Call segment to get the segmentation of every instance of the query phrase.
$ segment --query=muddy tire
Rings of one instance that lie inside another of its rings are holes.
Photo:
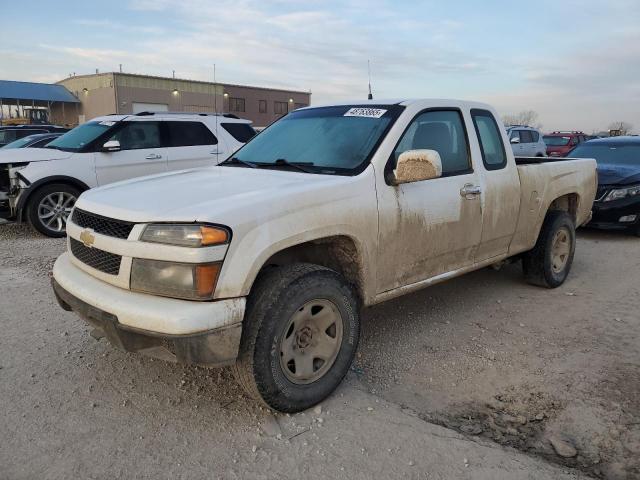
[[[80,193],[79,189],[67,184],[52,184],[42,187],[32,194],[28,202],[26,209],[26,216],[32,227],[40,233],[46,236],[58,238],[66,236],[66,221]]]
[[[337,272],[318,265],[300,263],[287,266],[270,268],[259,276],[248,299],[239,356],[232,369],[238,382],[248,394],[274,410],[291,413],[305,410],[329,396],[340,383],[350,367],[358,344],[360,325],[357,295],[352,286]]]
[[[549,288],[555,288],[563,284],[567,277],[571,268],[575,251],[575,243],[576,239],[574,222],[569,214],[564,211],[550,211],[545,219],[535,246],[532,250],[523,255],[523,269],[526,281],[534,285]]]

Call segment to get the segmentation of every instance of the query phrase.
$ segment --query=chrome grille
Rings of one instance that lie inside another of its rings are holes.
[[[76,208],[73,213],[72,220],[78,226],[91,229],[98,233],[109,236],[122,239],[127,239],[134,226],[134,223],[108,218]]]
[[[86,246],[81,242],[70,237],[70,246],[71,252],[75,258],[89,266],[107,274],[114,275],[118,275],[119,273],[121,261],[121,256],[95,248],[91,248]]]

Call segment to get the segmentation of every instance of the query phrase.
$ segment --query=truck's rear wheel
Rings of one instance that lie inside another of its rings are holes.
[[[573,260],[575,249],[575,226],[570,215],[564,211],[551,211],[547,215],[534,248],[523,256],[523,268],[525,277],[529,283],[548,288],[555,288],[563,284],[569,273]]]
[[[358,341],[360,326],[357,297],[352,287],[336,272],[320,266],[308,264],[296,264],[268,270],[260,276],[249,296],[239,357],[233,369],[238,382],[253,397],[263,402],[272,409],[284,412],[297,412],[308,408],[323,400],[339,385],[351,365]]]
[[[72,209],[80,193],[77,188],[66,184],[50,184],[42,187],[32,194],[28,201],[27,210],[27,217],[31,225],[39,232],[50,237],[64,237],[66,234],[66,223]]]

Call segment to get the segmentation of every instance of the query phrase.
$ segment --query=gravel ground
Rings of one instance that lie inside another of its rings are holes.
[[[497,271],[487,269],[369,309],[364,314],[362,340],[355,365],[340,389],[318,408],[293,416],[269,413],[244,396],[228,371],[176,365],[121,352],[93,339],[77,317],[58,308],[50,290],[49,273],[55,257],[64,250],[64,241],[43,238],[22,226],[0,225],[0,322],[4,328],[0,349],[0,432],[0,478],[301,478],[462,478],[477,479],[640,478],[640,239],[623,235],[581,230],[573,271],[564,287],[551,291],[525,285],[517,265]]]

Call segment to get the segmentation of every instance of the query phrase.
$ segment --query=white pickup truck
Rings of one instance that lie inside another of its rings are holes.
[[[180,362],[214,366],[232,365],[237,378],[248,393],[275,410],[290,412],[302,410],[324,399],[340,383],[351,363],[359,340],[360,309],[508,259],[521,260],[527,281],[550,289],[563,284],[573,261],[576,228],[589,220],[596,189],[596,164],[593,159],[515,159],[498,115],[488,105],[452,100],[407,100],[333,105],[296,110],[267,128],[219,166],[158,175],[101,187],[82,194],[67,225],[68,251],[58,258],[53,269],[53,288],[63,309],[75,311],[95,327],[94,337],[106,336],[114,346]]]

